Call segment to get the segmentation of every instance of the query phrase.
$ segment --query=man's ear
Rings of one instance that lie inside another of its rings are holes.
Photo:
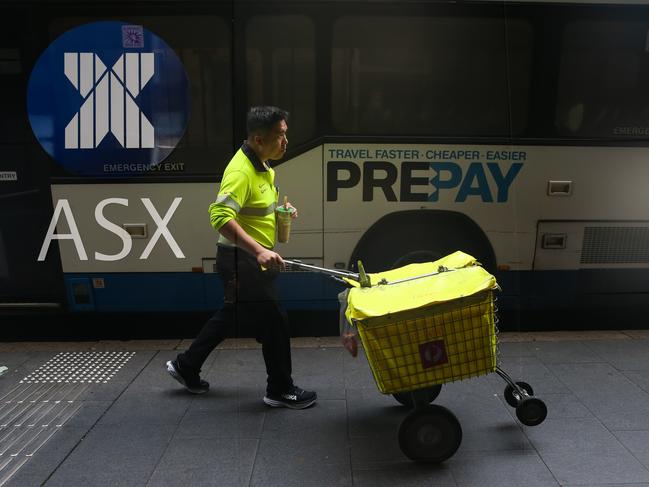
[[[254,143],[258,146],[262,146],[264,142],[264,139],[262,135],[260,134],[255,134],[253,138]]]

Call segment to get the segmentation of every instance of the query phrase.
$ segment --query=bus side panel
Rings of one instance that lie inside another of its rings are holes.
[[[56,225],[55,235],[49,235],[49,246],[59,245],[70,309],[80,311],[209,310],[222,305],[222,287],[214,266],[218,233],[210,226],[207,209],[216,196],[219,185],[208,183],[150,183],[146,184],[60,184],[52,186]],[[278,167],[277,182],[282,200],[285,194],[299,210],[299,217],[293,224],[290,242],[276,246],[276,250],[286,258],[296,258],[312,264],[322,265],[322,148],[317,148]],[[282,299],[288,308],[300,309],[331,308],[340,289],[322,276],[288,271],[279,281]],[[289,174],[301,184],[289,189],[282,187],[282,181]],[[129,237],[120,234],[127,229],[133,234]]]

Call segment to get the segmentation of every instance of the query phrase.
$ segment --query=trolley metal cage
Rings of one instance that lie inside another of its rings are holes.
[[[385,316],[355,321],[369,363],[379,390],[386,394],[405,392],[495,372],[497,364],[497,332],[493,292],[487,291],[475,295],[428,307]]]

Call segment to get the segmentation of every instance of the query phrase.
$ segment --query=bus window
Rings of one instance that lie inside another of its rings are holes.
[[[648,22],[596,21],[574,21],[567,24],[563,33],[563,44],[561,53],[556,120],[558,133],[563,136],[574,137],[635,138],[647,138],[649,134],[649,94],[646,89],[649,78],[649,61],[647,57],[647,35],[649,28]]]
[[[288,137],[291,144],[307,142],[313,135],[315,130],[315,36],[313,22],[307,16],[293,15],[284,16],[258,16],[251,18],[247,25],[246,32],[247,101],[250,106],[262,104],[279,106],[290,112],[289,132]]]
[[[6,48],[0,48],[0,74],[5,75],[15,75],[20,74],[22,70],[19,53],[18,49]]]
[[[30,140],[30,129],[26,119],[24,102],[26,93],[24,85],[25,73],[24,61],[23,57],[25,53],[21,51],[21,46],[26,44],[25,33],[21,31],[20,26],[10,22],[4,26],[0,35],[0,105],[2,112],[0,119],[0,143],[9,143],[13,144]]]
[[[520,20],[508,21],[508,40],[506,45],[505,24],[503,18],[463,18],[371,17],[349,16],[339,19],[333,26],[332,45],[332,114],[334,126],[342,133],[370,134],[507,135],[520,133],[524,129],[528,104],[531,50],[531,29]],[[510,127],[510,102],[516,112],[511,115],[514,125]]]
[[[218,16],[185,15],[181,17],[173,16],[121,16],[117,19],[143,26],[163,39],[177,54],[183,64],[188,77],[191,99],[189,122],[185,134],[166,161],[173,170],[168,173],[161,171],[141,174],[142,178],[148,175],[181,177],[185,175],[211,175],[221,173],[232,154],[233,144],[231,69],[231,24]],[[55,38],[77,25],[95,21],[100,19],[75,17],[55,19],[51,24],[51,37]],[[168,105],[169,116],[173,116],[174,106],[182,101],[170,95],[167,99],[158,101]],[[162,132],[156,139],[158,144],[165,144]]]

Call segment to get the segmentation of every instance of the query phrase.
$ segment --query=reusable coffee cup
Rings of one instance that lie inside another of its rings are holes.
[[[284,205],[280,206],[276,209],[277,220],[278,236],[278,241],[281,243],[285,243],[289,241],[291,225],[292,215],[295,211],[295,209],[287,206],[287,196],[284,200]]]

